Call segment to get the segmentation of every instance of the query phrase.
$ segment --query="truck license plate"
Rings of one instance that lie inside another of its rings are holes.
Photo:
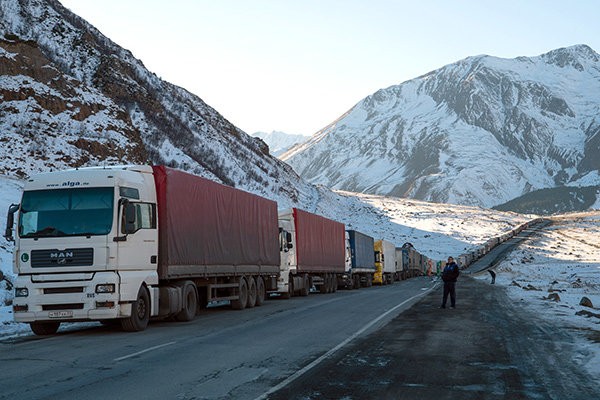
[[[52,311],[48,313],[49,318],[64,318],[73,317],[73,311]]]

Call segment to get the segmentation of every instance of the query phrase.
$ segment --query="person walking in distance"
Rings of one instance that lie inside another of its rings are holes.
[[[443,300],[442,304],[440,308],[446,308],[446,306],[448,295],[450,295],[451,304],[451,308],[455,308],[456,304],[456,294],[455,287],[457,279],[460,273],[458,266],[454,261],[453,257],[449,257],[446,265],[442,272],[442,280],[444,281]]]

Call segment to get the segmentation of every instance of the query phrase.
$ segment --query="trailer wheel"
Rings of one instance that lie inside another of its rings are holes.
[[[367,276],[366,283],[366,287],[371,287],[373,284],[373,275],[369,274]]]
[[[331,277],[332,283],[332,292],[335,293],[337,292],[338,288],[338,281],[337,276],[336,274],[332,274],[332,279]]]
[[[322,295],[323,294],[329,293],[329,276],[328,274],[324,274],[322,278],[323,278],[323,284],[319,287],[319,291]]]
[[[125,331],[132,332],[144,330],[147,326],[150,318],[150,303],[148,291],[145,286],[141,286],[138,292],[136,301],[132,303],[132,309],[131,316],[120,320],[121,328]]]
[[[186,281],[183,286],[182,303],[182,310],[174,316],[176,320],[182,322],[186,322],[191,320],[195,317],[198,306],[198,302],[197,289],[194,283],[190,281]]]
[[[30,325],[31,330],[37,335],[43,336],[48,335],[52,335],[56,333],[60,325],[60,322],[31,322]]]
[[[353,278],[353,282],[351,288],[354,289],[359,289],[361,285],[361,276],[357,274],[356,274],[351,278]]]
[[[248,300],[248,286],[244,277],[241,277],[239,284],[239,295],[237,300],[232,300],[231,303],[232,308],[238,310],[242,310],[246,307]]]
[[[264,303],[266,296],[265,286],[263,278],[259,276],[259,277],[256,278],[256,287],[257,291],[256,300],[256,306],[260,306]]]
[[[307,274],[304,274],[302,283],[302,287],[300,291],[300,295],[303,296],[308,296],[309,292],[309,288],[310,284],[309,278]]]
[[[252,308],[256,305],[257,293],[257,287],[255,279],[251,276],[249,276],[248,278],[247,276],[248,284],[248,295],[247,306],[248,308]]]

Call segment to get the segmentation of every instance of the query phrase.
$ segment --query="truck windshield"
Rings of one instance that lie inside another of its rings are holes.
[[[19,222],[19,237],[26,238],[76,236],[106,235],[112,230],[114,187],[101,187],[99,188],[84,188],[26,191],[23,195],[21,206]]]

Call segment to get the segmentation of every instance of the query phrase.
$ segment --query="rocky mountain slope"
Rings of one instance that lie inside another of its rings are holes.
[[[118,46],[92,26],[65,8],[56,0],[1,0],[0,5],[0,128],[0,174],[23,177],[35,172],[86,165],[150,162],[170,165],[291,204],[309,202],[314,189],[305,183],[285,164],[269,155],[267,146],[261,140],[252,138],[233,125],[198,97],[157,77],[128,51]]]
[[[302,176],[311,182],[351,191],[391,195],[434,201],[489,207],[506,202],[534,190],[564,185],[579,186],[594,186],[600,183],[600,56],[588,46],[579,45],[552,51],[539,56],[504,59],[487,56],[470,57],[399,85],[380,90],[364,99],[349,111],[303,144],[297,146],[281,156]]]
[[[269,153],[274,156],[277,157],[284,153],[293,146],[308,140],[308,137],[303,135],[291,134],[279,131],[273,131],[269,133],[265,132],[256,132],[251,135],[254,137],[261,138],[269,147]]]

